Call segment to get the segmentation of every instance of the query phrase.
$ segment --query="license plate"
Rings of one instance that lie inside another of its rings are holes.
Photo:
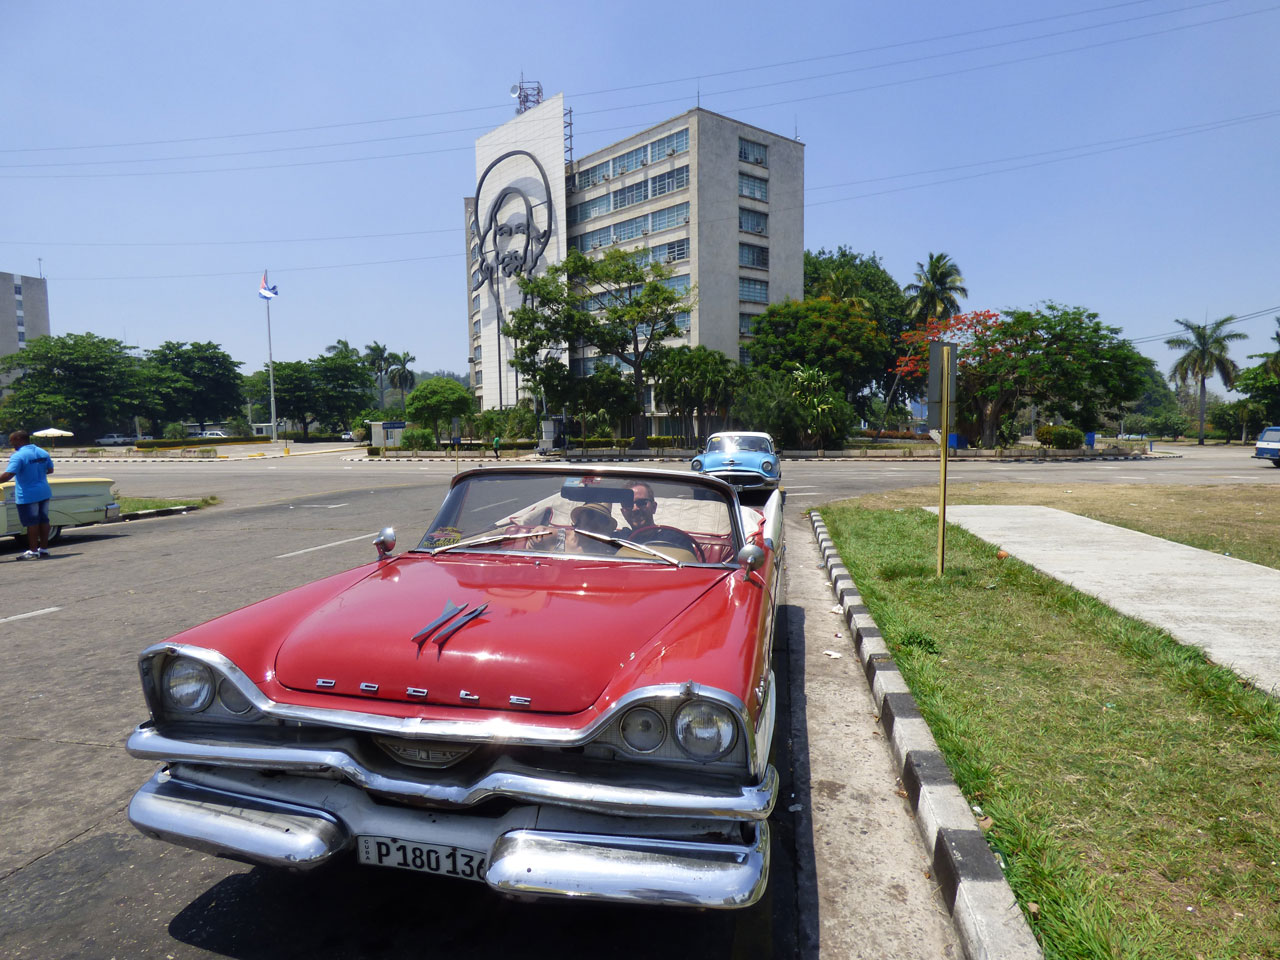
[[[357,856],[359,862],[372,865],[390,867],[480,881],[484,881],[486,869],[485,854],[475,851],[449,846],[422,843],[384,836],[359,836],[357,840]]]

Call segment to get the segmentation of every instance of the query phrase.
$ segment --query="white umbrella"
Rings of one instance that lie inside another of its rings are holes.
[[[35,432],[30,435],[40,438],[46,438],[69,437],[75,435],[70,431],[63,430],[58,428],[50,427]]]

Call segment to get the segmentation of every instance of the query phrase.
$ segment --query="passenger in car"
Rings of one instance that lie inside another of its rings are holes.
[[[624,518],[630,527],[627,533],[646,527],[655,526],[656,502],[652,488],[646,483],[637,481],[631,485],[633,499],[630,507],[624,502],[621,507]]]

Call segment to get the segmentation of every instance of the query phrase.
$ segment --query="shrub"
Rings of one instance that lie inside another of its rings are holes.
[[[434,449],[436,445],[435,437],[433,431],[428,428],[416,427],[408,427],[401,432],[400,439],[400,448],[409,450],[418,451],[430,448]]]
[[[162,437],[168,440],[186,440],[187,432],[185,425],[178,422],[166,424],[163,430]]]
[[[1036,440],[1043,446],[1047,447],[1052,446],[1053,431],[1055,427],[1046,424],[1036,428],[1034,434]]]
[[[1078,449],[1084,446],[1084,433],[1077,428],[1064,425],[1051,427],[1050,444],[1055,449]]]

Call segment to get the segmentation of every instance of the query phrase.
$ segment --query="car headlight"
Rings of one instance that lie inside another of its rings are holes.
[[[176,710],[188,713],[197,713],[207,708],[212,701],[215,687],[212,671],[205,665],[193,659],[179,657],[169,662],[165,668],[162,686],[163,696],[166,704]]]
[[[768,460],[764,460],[761,465],[763,471],[767,473],[772,473],[775,465],[772,461]]]
[[[696,459],[692,461],[691,467],[693,471],[697,472],[702,470],[703,465],[701,460]]]
[[[646,707],[638,707],[629,711],[622,719],[620,727],[621,736],[628,747],[638,752],[647,753],[657,749],[665,740],[665,726],[661,716],[653,709]]]
[[[229,679],[223,679],[218,685],[218,698],[224,708],[234,715],[241,715],[246,713],[253,707],[251,702]]]
[[[736,729],[736,724],[730,711],[717,703],[706,700],[693,700],[681,707],[675,715],[673,725],[676,740],[680,747],[690,758],[703,762],[713,761],[722,757],[733,748]]]

